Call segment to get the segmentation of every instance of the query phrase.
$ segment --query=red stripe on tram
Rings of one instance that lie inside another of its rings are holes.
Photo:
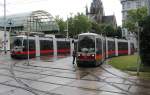
[[[128,54],[128,50],[118,50],[118,54]]]
[[[42,54],[53,53],[55,51],[53,50],[40,50],[40,54]],[[66,48],[68,49],[60,49],[56,51],[60,53],[65,53],[70,52],[70,49]],[[21,51],[17,52],[11,52],[14,54],[28,54],[28,51],[19,52]],[[36,51],[34,49],[33,51],[29,51],[29,54],[36,54]]]
[[[109,52],[108,50],[108,55],[115,54],[115,50],[110,50]]]
[[[58,49],[57,52],[62,53],[70,52],[70,49],[66,48],[62,49]]]

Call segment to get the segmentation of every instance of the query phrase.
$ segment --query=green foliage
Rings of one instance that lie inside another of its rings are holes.
[[[102,34],[107,36],[112,37],[116,36],[116,31],[113,27],[112,25],[106,24],[99,24],[89,19],[88,18],[87,16],[82,13],[79,13],[73,17],[68,18],[65,22],[61,17],[60,19],[58,15],[55,19],[59,26],[60,30],[60,32],[58,33],[65,35],[66,35],[66,31],[65,31],[67,27],[67,22],[68,24],[68,28],[69,36],[72,37],[76,37],[78,34],[90,31],[91,32],[97,33],[98,34]]]
[[[112,25],[106,24],[99,24],[95,22],[92,22],[92,28],[93,32],[96,32],[94,33],[105,35],[103,36],[114,37],[116,35],[116,31],[113,27]]]
[[[120,26],[118,28],[117,26],[116,34],[114,34],[118,37],[116,38],[122,38],[122,30]]]
[[[87,16],[82,13],[78,13],[74,18],[70,18],[68,19],[69,27],[69,35],[73,37],[73,36],[77,36],[76,35],[81,33],[88,32],[91,28],[91,22],[88,18]]]
[[[65,31],[66,27],[66,23],[63,19],[58,16],[56,16],[55,19],[56,22],[59,26],[59,33],[65,35],[66,34]]]
[[[106,25],[104,29],[104,32],[106,32],[106,36],[110,37],[114,37],[115,35],[115,29],[111,26],[113,25]]]
[[[111,58],[113,59],[108,62],[108,63],[118,69],[125,70],[129,70],[130,68],[137,67],[137,56],[136,55],[133,55],[129,56],[122,56],[114,58]]]
[[[143,29],[141,33],[140,34],[140,53],[141,59],[143,64],[146,65],[150,66],[150,49],[149,51],[150,47],[150,16],[149,16],[145,18],[142,23],[142,27]]]
[[[112,25],[108,24],[100,24],[100,28],[101,30],[103,35],[106,36],[111,37],[115,37],[116,31],[113,27]]]
[[[123,26],[129,30],[129,31],[133,32],[137,32],[137,28],[136,23],[137,23],[142,20],[148,15],[147,12],[147,8],[145,7],[141,7],[141,8],[130,10],[128,12],[127,19],[123,24]]]
[[[103,31],[101,25],[94,21],[92,23],[91,31],[98,34],[102,34]]]

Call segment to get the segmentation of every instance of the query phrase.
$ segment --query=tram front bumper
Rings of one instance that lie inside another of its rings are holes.
[[[92,61],[86,60],[88,61],[84,60],[85,61],[81,60],[77,60],[77,65],[84,66],[95,66],[96,62],[96,60],[90,60]]]

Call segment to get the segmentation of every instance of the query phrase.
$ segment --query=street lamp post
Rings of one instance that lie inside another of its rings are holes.
[[[68,15],[67,17],[67,30],[66,28],[67,36],[67,40],[69,38],[68,27]]]
[[[138,24],[137,22],[136,25],[138,28],[138,36],[137,40],[138,46],[137,50],[138,54],[137,63],[137,75],[139,75],[141,62],[140,57],[140,35],[141,29]]]
[[[27,65],[29,66],[30,65],[29,60],[30,56],[29,53],[30,55],[29,50],[30,50],[29,47],[30,47],[29,34],[31,31],[31,16],[30,16],[27,21],[27,25],[28,29],[27,32],[27,45],[28,49],[27,52],[28,50],[27,54],[28,53],[27,57],[28,61],[27,59]]]
[[[6,0],[4,0],[4,49],[5,55],[7,53],[6,42],[6,35],[7,37],[6,32]]]

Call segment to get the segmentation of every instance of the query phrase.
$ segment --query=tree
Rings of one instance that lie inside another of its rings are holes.
[[[141,33],[140,34],[140,55],[142,63],[147,66],[150,66],[150,49],[149,51],[150,47],[150,16],[146,17],[142,22],[142,26],[141,27],[143,28]]]
[[[91,31],[98,34],[102,34],[102,30],[100,24],[96,23],[98,22],[93,21],[92,24]]]
[[[117,28],[115,36],[117,36],[117,38],[122,38],[122,28],[120,26],[118,27]]]
[[[75,17],[72,18],[72,17],[68,19],[68,24],[69,28],[68,26],[69,34],[69,35],[73,37],[73,36],[77,36],[76,35],[84,32],[88,32],[91,28],[91,22],[88,18],[87,16],[82,13],[78,13]]]
[[[131,32],[135,32],[136,34],[137,30],[137,26],[136,23],[140,22],[142,20],[148,15],[147,12],[147,8],[145,7],[141,7],[141,8],[130,10],[127,12],[128,16],[127,14],[127,19],[123,24],[123,26],[129,30]]]
[[[65,31],[66,27],[66,23],[63,19],[58,16],[56,16],[55,19],[56,22],[59,26],[59,33],[65,35],[66,35]]]
[[[97,26],[97,30],[98,30],[100,31],[96,31],[96,33],[101,34],[105,36],[112,37],[116,36],[115,35],[116,30],[114,29],[112,25],[108,24],[103,24],[105,23],[101,24],[98,24]],[[96,26],[95,24],[94,28]]]

